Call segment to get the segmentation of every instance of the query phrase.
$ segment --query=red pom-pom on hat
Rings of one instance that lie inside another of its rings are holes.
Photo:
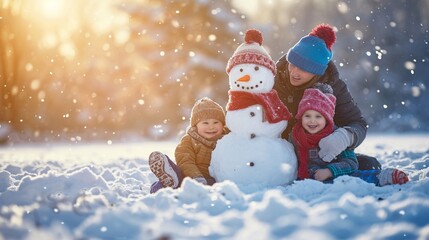
[[[335,42],[336,38],[336,36],[332,26],[331,26],[327,24],[320,24],[313,28],[309,35],[316,36],[322,39],[325,43],[328,49],[331,50],[332,47]]]
[[[259,44],[260,45],[262,45],[263,40],[262,33],[258,30],[254,29],[250,29],[246,31],[244,41],[245,39],[245,43],[249,44],[255,42]]]

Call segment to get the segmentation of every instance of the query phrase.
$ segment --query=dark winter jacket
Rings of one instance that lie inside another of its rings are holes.
[[[325,83],[330,85],[333,89],[336,100],[336,108],[334,118],[335,126],[344,127],[354,134],[353,143],[350,147],[355,148],[361,144],[366,137],[367,129],[367,123],[358,107],[352,97],[344,81],[340,79],[338,71],[334,63],[330,61],[324,75],[320,76],[316,76],[308,83],[298,87],[293,86],[290,84],[288,68],[288,63],[286,59],[286,54],[280,58],[276,64],[277,68],[277,74],[275,78],[275,83],[274,88],[278,93],[281,100],[287,107],[291,114],[295,116],[298,109],[298,105],[302,98],[304,90],[313,86],[317,83]],[[289,120],[287,128],[282,134],[283,139],[287,139],[296,121],[297,120],[293,118]]]

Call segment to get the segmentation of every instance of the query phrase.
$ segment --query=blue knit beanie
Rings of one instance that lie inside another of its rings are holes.
[[[317,26],[312,30],[310,34],[304,37],[289,50],[287,54],[287,61],[298,67],[303,70],[317,75],[323,75],[327,67],[329,62],[332,58],[333,54],[331,50],[332,46],[335,42],[336,37],[332,27],[326,24],[322,24]]]

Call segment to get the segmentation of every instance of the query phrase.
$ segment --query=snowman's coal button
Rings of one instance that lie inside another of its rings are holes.
[[[255,113],[254,112],[250,112],[250,116],[253,117],[255,116]]]
[[[251,140],[252,139],[256,137],[257,136],[253,133],[251,134],[250,135]]]
[[[248,166],[253,167],[255,165],[254,162],[248,162],[247,164]]]

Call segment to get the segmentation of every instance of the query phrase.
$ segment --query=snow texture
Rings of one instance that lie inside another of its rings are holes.
[[[147,158],[152,150],[162,151],[172,156],[176,142],[130,142],[121,144],[51,145],[25,145],[0,148],[0,239],[198,239],[429,239],[429,146],[429,135],[390,135],[374,136],[370,135],[356,151],[377,157],[384,167],[397,167],[408,172],[411,181],[404,185],[377,187],[356,178],[345,176],[336,179],[333,184],[324,184],[313,180],[297,181],[290,185],[255,190],[242,188],[228,180],[211,186],[204,186],[192,180],[185,180],[181,188],[174,190],[167,188],[149,195],[149,188],[155,177],[149,170]]]

